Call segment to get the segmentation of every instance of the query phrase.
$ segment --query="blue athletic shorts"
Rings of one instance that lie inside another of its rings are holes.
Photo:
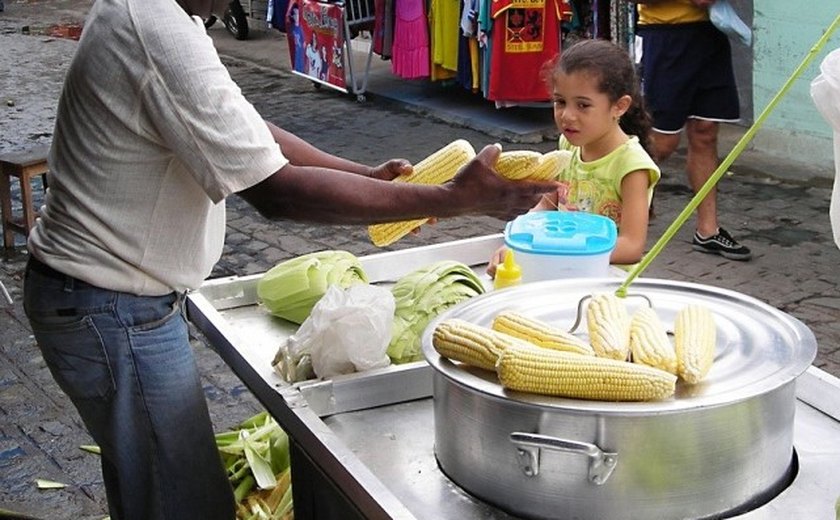
[[[672,25],[639,25],[635,33],[642,38],[641,80],[645,102],[652,115],[654,129],[666,133],[675,133],[680,131],[688,118],[697,118],[722,122],[734,122],[740,118],[738,94],[733,71],[730,43],[727,37],[709,22]]]

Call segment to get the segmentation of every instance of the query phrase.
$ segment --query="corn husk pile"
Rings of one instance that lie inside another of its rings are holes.
[[[230,431],[216,434],[216,442],[233,489],[237,505],[236,520],[294,520],[292,496],[289,445],[288,436],[267,412],[261,412],[245,421]]]

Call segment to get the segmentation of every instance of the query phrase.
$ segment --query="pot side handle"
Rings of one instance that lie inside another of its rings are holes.
[[[520,467],[526,476],[533,477],[539,475],[540,461],[540,449],[580,454],[589,457],[589,469],[588,480],[595,485],[601,485],[605,483],[611,474],[617,463],[618,453],[606,452],[594,444],[559,438],[541,434],[521,432],[512,432],[509,439],[515,446]]]

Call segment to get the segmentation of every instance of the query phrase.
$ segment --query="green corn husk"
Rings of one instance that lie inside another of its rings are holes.
[[[289,520],[293,514],[289,444],[289,437],[267,412],[263,411],[243,421],[232,430],[215,434],[218,449],[232,486],[237,504],[237,520],[252,519],[272,519]]]
[[[392,337],[387,353],[393,363],[398,364],[416,361],[422,359],[421,344],[422,333],[431,320],[450,307],[467,299],[485,293],[484,285],[471,269],[464,264],[456,261],[444,260],[430,265],[408,274],[397,281],[391,290],[395,298],[396,306]]]
[[[329,250],[303,255],[280,263],[265,273],[257,284],[257,296],[266,308],[274,315],[300,325],[309,315],[314,306],[326,292],[329,286],[336,284],[343,288],[359,283],[367,283],[368,279],[357,257],[347,251]]]

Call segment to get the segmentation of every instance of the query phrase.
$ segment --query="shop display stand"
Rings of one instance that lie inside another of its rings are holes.
[[[304,29],[306,42],[315,42],[326,58],[321,60],[316,57],[317,66],[307,63],[303,69],[293,66],[292,72],[313,82],[317,88],[323,86],[346,93],[354,94],[360,103],[366,100],[365,93],[367,88],[373,52],[372,41],[362,61],[357,59],[353,40],[363,31],[372,31],[375,18],[373,0],[347,0],[336,2],[326,2],[314,0],[302,0],[300,4],[302,24],[306,24]],[[290,44],[290,49],[293,53],[306,51],[308,60],[312,52],[310,48],[293,50]],[[329,47],[329,54],[323,49]]]

